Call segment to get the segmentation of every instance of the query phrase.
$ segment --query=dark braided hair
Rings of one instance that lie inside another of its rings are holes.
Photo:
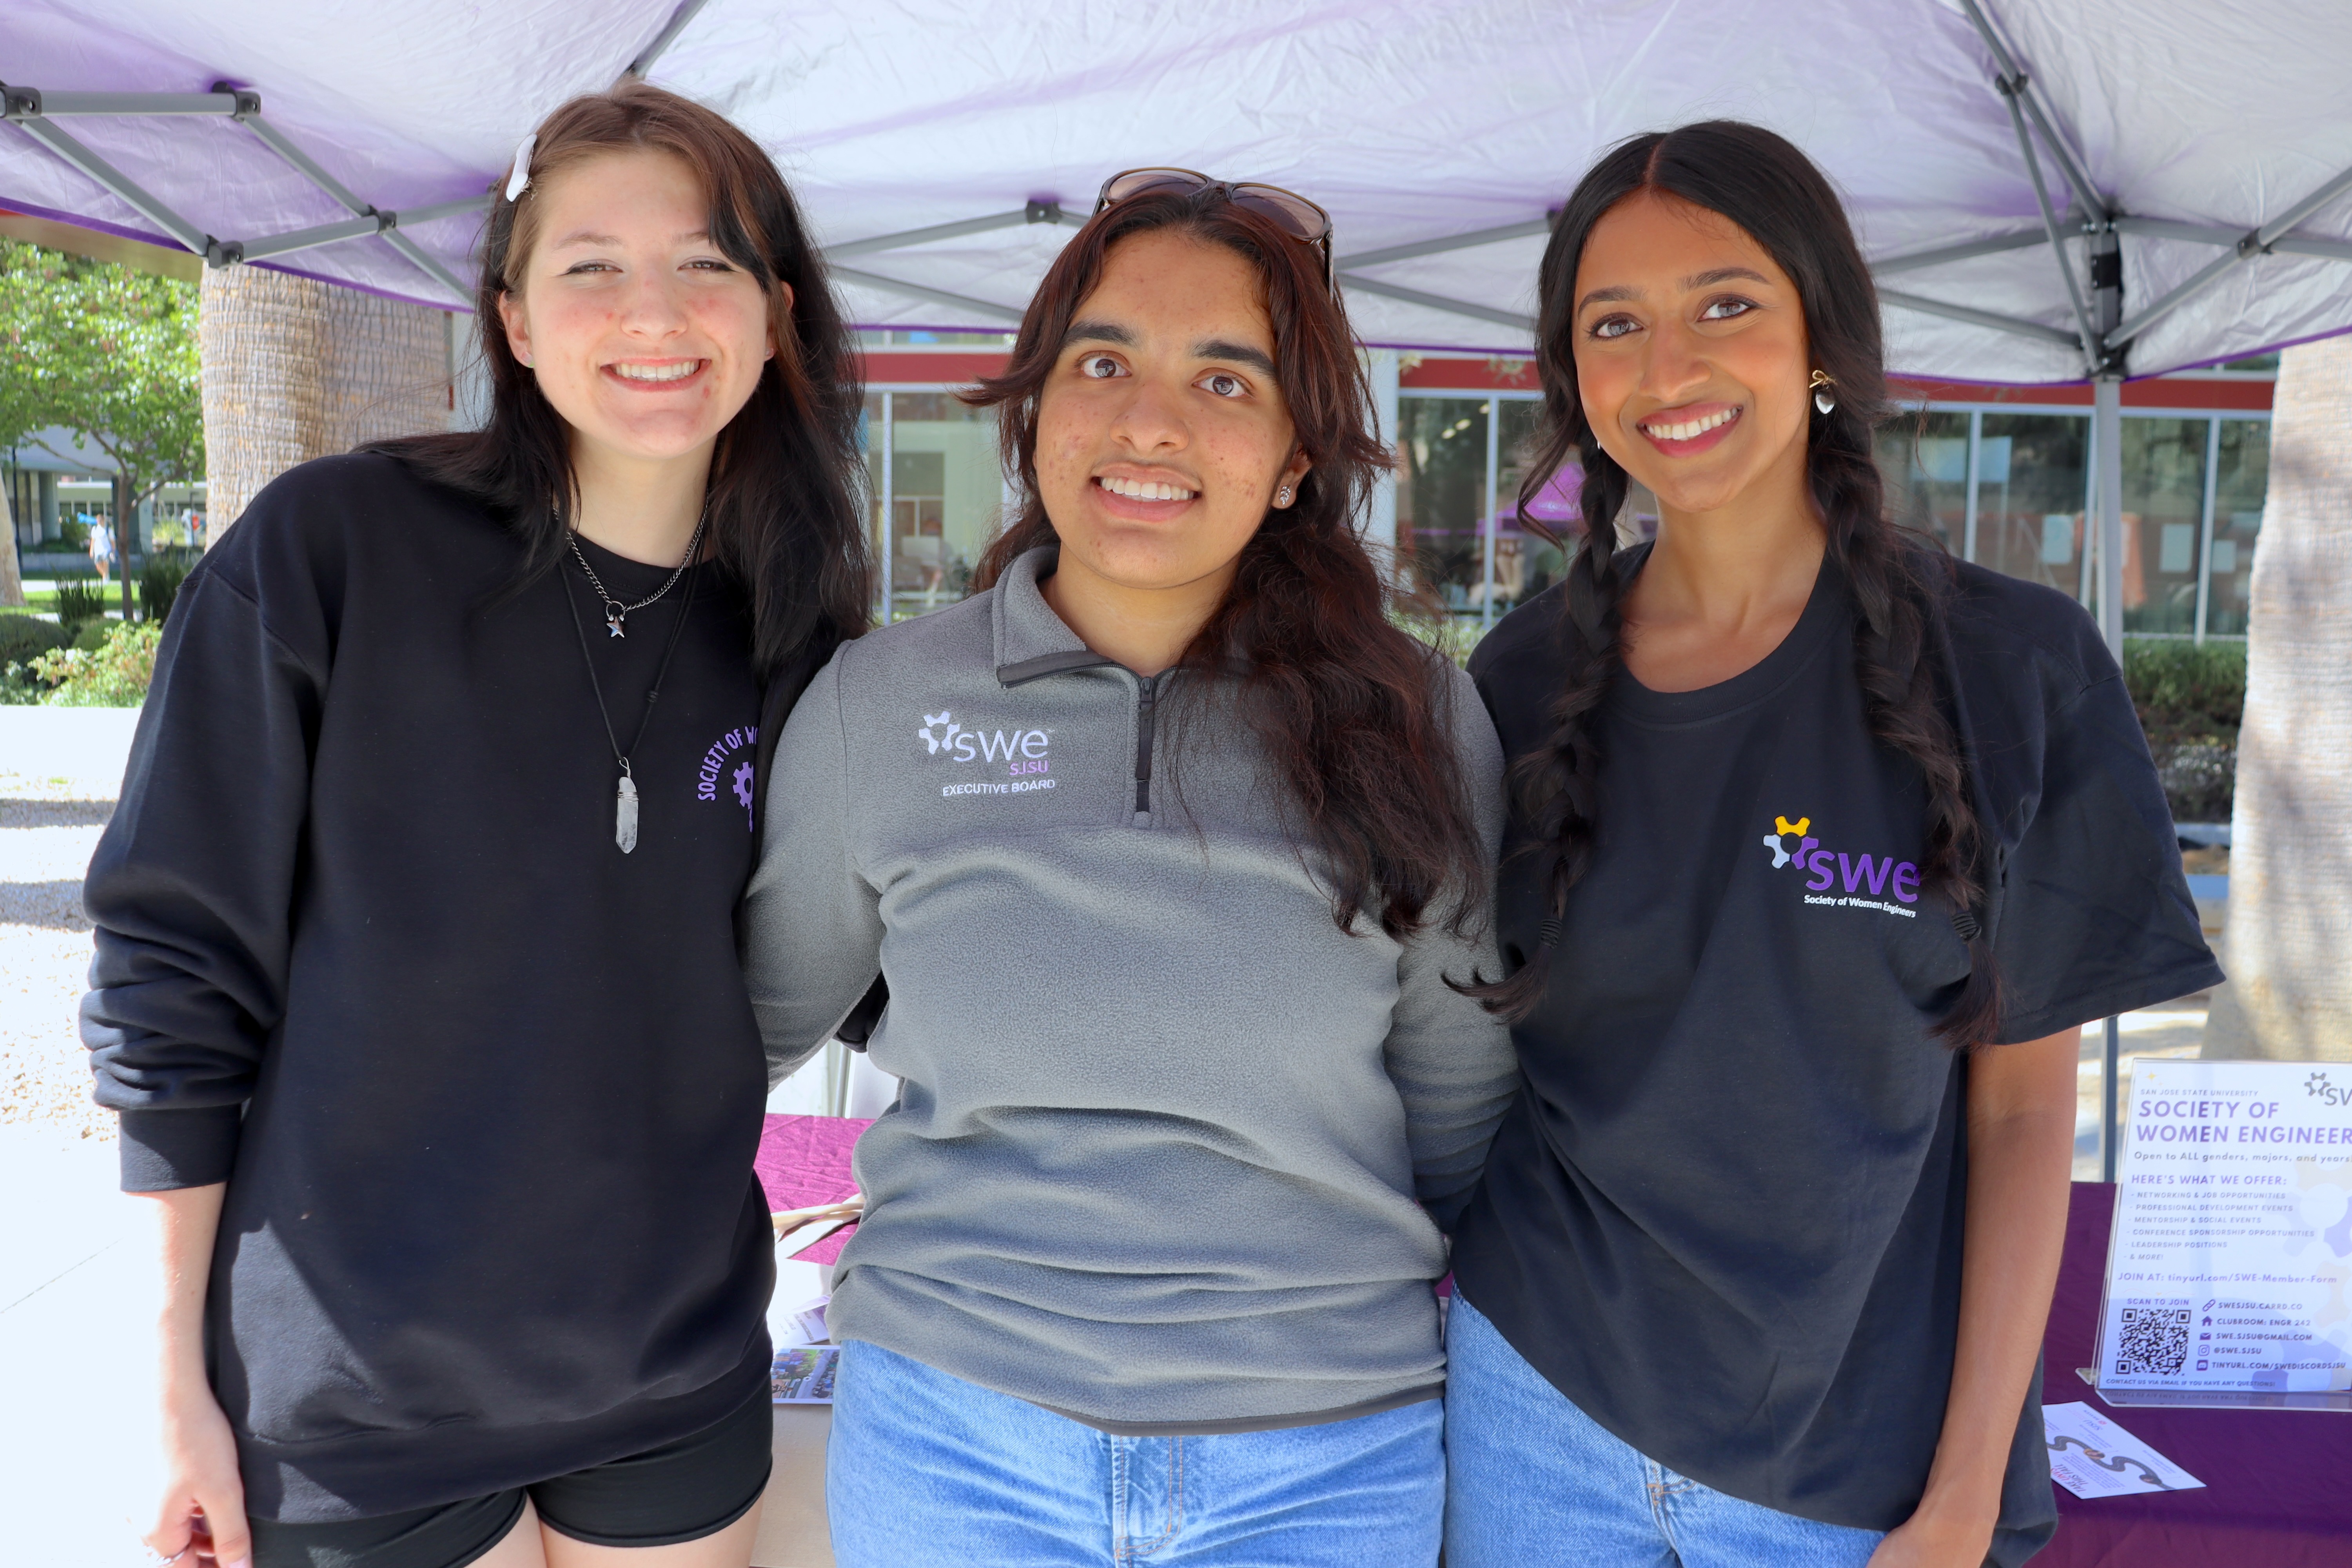
[[[1797,287],[1814,363],[1834,382],[1835,407],[1811,416],[1807,476],[1827,530],[1827,555],[1848,583],[1858,611],[1853,658],[1873,738],[1918,765],[1928,793],[1922,887],[1946,900],[1971,958],[1970,974],[1934,1030],[1946,1043],[1966,1047],[1991,1039],[1999,1022],[1998,973],[1979,921],[1983,839],[1958,739],[1939,699],[1941,628],[1955,574],[1940,545],[1888,520],[1872,433],[1887,414],[1878,300],[1839,199],[1820,170],[1789,141],[1755,125],[1718,120],[1638,136],[1612,150],[1584,176],[1561,212],[1540,266],[1537,356],[1546,415],[1538,450],[1519,493],[1523,519],[1549,479],[1571,458],[1581,465],[1583,531],[1562,582],[1562,684],[1551,705],[1552,736],[1514,768],[1524,854],[1549,855],[1546,912],[1535,952],[1507,980],[1472,989],[1493,1010],[1517,1020],[1533,1010],[1543,993],[1570,892],[1592,861],[1599,770],[1592,716],[1623,668],[1622,600],[1629,581],[1616,555],[1615,523],[1628,495],[1628,474],[1601,447],[1580,405],[1574,354],[1575,279],[1586,240],[1600,219],[1624,198],[1645,190],[1671,195],[1738,223],[1777,263]]]

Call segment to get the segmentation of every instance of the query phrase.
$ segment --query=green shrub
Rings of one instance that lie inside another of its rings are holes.
[[[84,652],[98,652],[106,646],[114,624],[101,617],[78,624],[67,646]]]
[[[23,705],[39,701],[47,689],[28,668],[32,659],[67,646],[67,630],[56,623],[21,613],[0,614],[0,705]]]
[[[179,590],[194,563],[194,552],[180,549],[152,549],[143,563],[138,598],[142,618],[161,625],[168,618]]]
[[[32,674],[50,688],[43,700],[56,706],[137,707],[143,700],[151,681],[162,628],[152,622],[105,626],[97,649],[76,647],[38,656],[28,666]]]
[[[85,551],[88,545],[89,525],[80,517],[68,516],[59,518],[60,543],[66,550]]]
[[[62,626],[72,628],[91,621],[102,619],[106,612],[109,595],[107,588],[93,579],[88,582],[59,582],[55,591],[57,614]]]
[[[2176,821],[2228,821],[2232,810],[2236,751],[2245,697],[2246,662],[2243,644],[2146,639],[2126,641],[2123,664],[2126,684],[2137,710]]]

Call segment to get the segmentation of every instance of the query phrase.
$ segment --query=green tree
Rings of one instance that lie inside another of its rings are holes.
[[[115,264],[86,259],[21,242],[0,239],[0,446],[41,445],[35,433],[56,426],[75,433],[114,462],[118,546],[126,563],[122,574],[126,619],[130,609],[129,521],[163,485],[197,479],[205,470],[195,286]]]

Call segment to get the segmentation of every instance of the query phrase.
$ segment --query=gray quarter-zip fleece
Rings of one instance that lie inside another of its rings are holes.
[[[1433,928],[1400,944],[1366,920],[1346,933],[1286,823],[1286,802],[1224,679],[1181,669],[1145,679],[1088,651],[1045,603],[1036,584],[1055,555],[1025,553],[987,594],[844,646],[802,700],[780,742],[742,930],[752,1000],[777,1079],[822,1045],[881,973],[890,1001],[867,1046],[877,1067],[905,1080],[901,1098],[860,1141],[855,1163],[868,1213],[836,1267],[833,1330],[1117,1433],[1195,1433],[1309,1424],[1433,1396],[1444,1365],[1432,1284],[1447,1268],[1441,1227],[1466,1199],[1517,1080],[1507,1033],[1444,982],[1498,971],[1490,934],[1463,942]],[[1503,810],[1500,748],[1467,678],[1433,658],[1486,844],[1498,841]]]

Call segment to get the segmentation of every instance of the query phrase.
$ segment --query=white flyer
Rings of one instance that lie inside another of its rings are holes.
[[[2135,1068],[2100,1326],[2095,1379],[2101,1390],[2160,1390],[2189,1394],[2317,1394],[2352,1389],[2352,1068],[2337,1064],[2139,1059]]]
[[[2044,1424],[2053,1479],[2074,1495],[2084,1499],[2203,1488],[2204,1484],[2084,1402],[2043,1406]]]

